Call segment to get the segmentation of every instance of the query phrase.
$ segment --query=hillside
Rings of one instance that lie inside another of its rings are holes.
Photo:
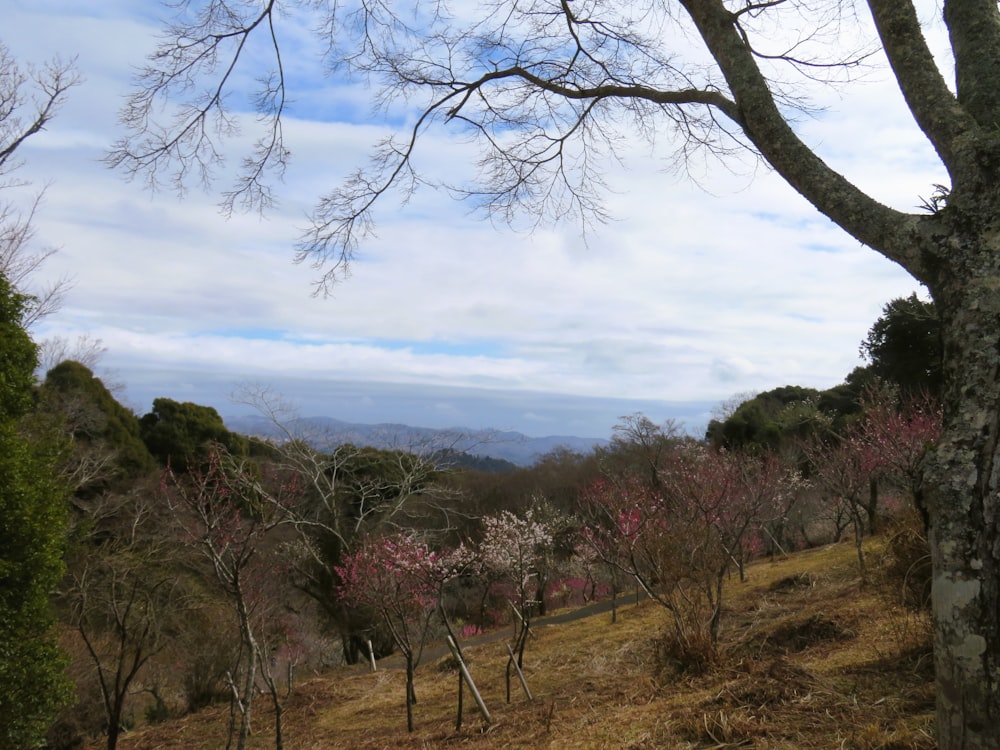
[[[470,455],[504,460],[519,466],[529,466],[542,456],[558,448],[564,448],[574,452],[587,453],[597,446],[608,445],[605,439],[568,436],[530,437],[519,432],[491,430],[475,430],[458,427],[447,429],[424,428],[392,423],[370,424],[350,423],[328,417],[298,418],[286,426],[292,434],[303,437],[316,448],[329,449],[345,443],[380,449],[403,449],[419,451],[447,449],[466,453]],[[260,416],[227,416],[223,419],[228,429],[243,435],[268,439],[280,438],[280,434],[269,420]]]
[[[678,674],[657,651],[666,618],[663,609],[650,601],[620,606],[616,625],[606,612],[559,624],[537,623],[525,655],[525,673],[535,701],[527,701],[515,679],[512,704],[504,703],[506,651],[502,639],[464,647],[472,674],[494,719],[487,729],[466,690],[464,726],[455,731],[457,673],[445,659],[425,660],[416,676],[415,732],[405,732],[404,672],[389,659],[373,674],[360,667],[342,668],[299,682],[284,705],[285,747],[291,750],[466,747],[483,748],[727,748],[893,750],[934,748],[932,669],[926,623],[894,604],[895,588],[877,585],[882,539],[868,546],[874,584],[860,585],[852,545],[840,544],[803,552],[775,562],[762,561],[748,568],[746,582],[730,579],[720,663],[705,675]],[[225,746],[228,706],[217,706],[186,717],[126,734],[118,745],[125,750],[216,750]],[[251,748],[274,748],[271,707],[263,695],[258,701]]]

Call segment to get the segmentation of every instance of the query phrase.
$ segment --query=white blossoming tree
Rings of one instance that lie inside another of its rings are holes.
[[[538,519],[533,510],[529,508],[522,517],[506,510],[482,519],[483,535],[479,547],[481,562],[486,572],[513,585],[513,597],[511,603],[518,619],[514,649],[519,667],[523,666],[523,653],[529,631],[530,617],[543,593],[537,585],[538,570],[551,552],[553,543],[553,531],[547,523]]]

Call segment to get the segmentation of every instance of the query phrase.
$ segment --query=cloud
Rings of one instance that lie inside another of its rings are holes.
[[[378,234],[360,247],[349,277],[327,298],[310,296],[317,270],[290,262],[307,215],[317,198],[361,164],[372,144],[389,132],[386,123],[367,120],[365,87],[324,79],[311,80],[286,127],[294,156],[276,209],[263,218],[253,215],[222,219],[212,196],[193,189],[182,201],[167,193],[149,194],[101,166],[103,151],[120,133],[114,119],[132,68],[152,46],[153,21],[129,2],[106,4],[86,17],[82,5],[49,1],[17,7],[4,24],[15,55],[35,61],[77,49],[85,81],[50,128],[26,149],[28,175],[38,185],[52,181],[38,222],[39,240],[62,248],[47,270],[76,279],[66,307],[39,327],[39,336],[88,333],[100,337],[133,405],[144,411],[156,395],[193,400],[225,410],[236,382],[263,380],[331,416],[436,424],[447,417],[471,427],[489,426],[606,436],[619,415],[648,409],[656,420],[682,414],[703,422],[712,405],[737,392],[794,384],[829,388],[858,364],[856,347],[887,301],[918,288],[906,272],[850,239],[775,176],[744,162],[730,172],[713,167],[695,184],[666,169],[669,155],[636,138],[623,142],[622,161],[604,164],[612,221],[583,238],[573,223],[522,233],[494,225],[444,193],[422,188],[405,206],[388,199],[377,210]],[[865,85],[799,127],[831,163],[888,203],[909,210],[941,175],[900,103],[886,105],[887,81]],[[417,163],[436,176],[459,182],[475,171],[471,150],[441,128],[427,131]],[[337,123],[307,118],[341,116]]]
[[[720,357],[712,362],[712,377],[716,380],[723,383],[737,383],[746,382],[748,378],[756,373],[757,369],[752,362],[740,357]]]

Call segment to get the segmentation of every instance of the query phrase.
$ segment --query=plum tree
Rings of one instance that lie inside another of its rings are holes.
[[[272,199],[268,171],[282,171],[289,155],[281,126],[287,100],[278,31],[294,9],[311,14],[328,50],[327,64],[368,78],[380,103],[418,102],[401,138],[382,142],[368,165],[320,199],[299,254],[325,267],[321,288],[334,279],[372,229],[371,208],[395,186],[407,193],[422,183],[411,159],[430,126],[452,127],[480,144],[480,181],[464,193],[495,217],[604,216],[601,156],[615,153],[625,123],[651,140],[674,142],[681,159],[704,147],[721,157],[737,149],[757,155],[819,211],[858,241],[903,267],[930,290],[941,320],[943,432],[924,462],[922,493],[929,520],[932,551],[938,744],[943,748],[999,748],[1000,736],[993,728],[1000,711],[1000,463],[1000,294],[1000,179],[1000,9],[994,0],[942,0],[948,61],[933,54],[920,12],[939,5],[920,0],[867,0],[868,32],[874,32],[913,120],[939,159],[948,183],[922,202],[914,185],[913,212],[888,207],[829,165],[795,128],[796,99],[815,78],[852,70],[873,54],[853,35],[856,3],[779,0],[686,0],[608,4],[590,0],[494,0],[459,9],[446,2],[327,4],[273,0],[189,0],[137,83],[123,116],[131,132],[109,153],[109,163],[156,182],[210,177],[222,153],[216,135],[234,131],[228,88],[251,78],[262,82],[254,98],[265,129],[225,197],[226,207],[266,205]],[[272,75],[233,75],[257,35],[274,53]],[[177,117],[164,126],[155,114],[176,95]]]

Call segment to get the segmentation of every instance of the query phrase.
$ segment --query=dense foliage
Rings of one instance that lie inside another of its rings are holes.
[[[149,451],[161,464],[182,472],[195,467],[207,458],[209,453],[207,446],[217,442],[233,453],[246,453],[248,449],[247,439],[230,432],[214,408],[187,402],[178,402],[168,398],[156,398],[153,403],[152,410],[141,418],[139,424],[141,437]]]
[[[942,368],[943,359],[941,322],[933,302],[920,300],[915,293],[908,297],[895,299],[885,305],[882,316],[875,322],[861,346],[862,355],[870,362],[868,369],[876,376],[912,394],[926,392],[936,396],[940,395],[943,375]]]
[[[863,412],[866,394],[887,387],[894,389],[898,396],[910,399],[925,397],[936,398],[940,397],[942,357],[940,323],[933,302],[923,301],[913,294],[908,297],[895,299],[886,304],[881,315],[869,330],[860,347],[861,354],[869,363],[850,372],[842,384],[823,391],[797,386],[784,386],[754,395],[736,406],[730,414],[711,420],[705,436],[713,445],[730,449],[752,446],[773,450],[789,446],[831,426],[837,431],[842,431]]]
[[[66,490],[57,479],[58,446],[48,442],[29,440],[21,434],[20,424],[32,403],[33,372],[37,356],[36,347],[22,326],[26,300],[0,276],[0,687],[0,745],[16,750],[37,747],[55,712],[68,696],[63,656],[56,642],[55,623],[49,599],[62,574],[66,507]]]
[[[99,476],[92,477],[93,484],[85,489],[94,492],[106,489],[117,481],[127,485],[152,472],[157,464],[141,437],[139,420],[133,413],[118,402],[104,384],[89,368],[77,362],[66,360],[49,370],[38,393],[40,410],[54,412],[62,416],[70,436],[78,449],[102,454],[108,459]]]

